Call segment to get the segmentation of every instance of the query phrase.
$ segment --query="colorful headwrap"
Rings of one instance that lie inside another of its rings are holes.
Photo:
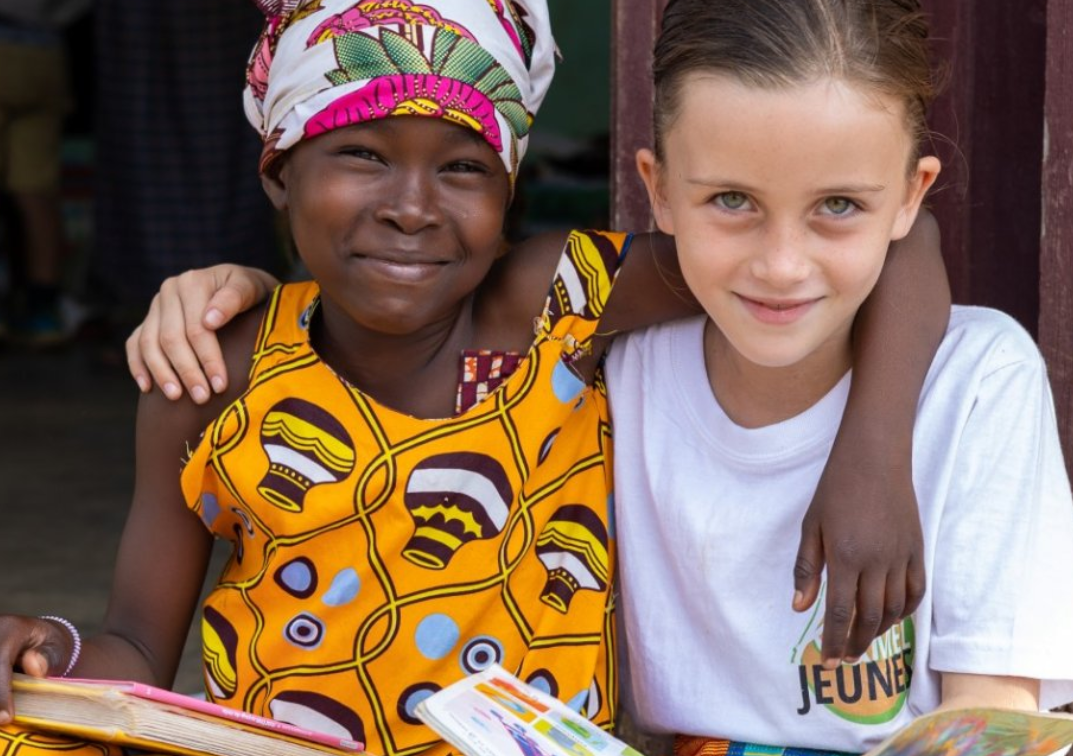
[[[245,93],[246,115],[265,141],[260,170],[265,171],[275,158],[298,142],[341,127],[397,115],[438,117],[476,130],[499,155],[512,179],[526,146],[531,122],[551,82],[556,54],[545,0],[360,0],[255,0],[267,16],[266,26],[250,60]]]

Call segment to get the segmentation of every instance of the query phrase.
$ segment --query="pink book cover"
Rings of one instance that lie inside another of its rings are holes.
[[[343,751],[360,752],[364,750],[364,744],[358,741],[310,730],[287,723],[152,686],[138,682],[80,678],[54,678],[57,682],[82,684],[105,687],[133,697],[156,701],[177,708],[232,721],[250,726],[275,732],[293,738],[320,744]]]

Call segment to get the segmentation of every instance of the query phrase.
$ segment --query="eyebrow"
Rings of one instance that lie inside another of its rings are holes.
[[[385,132],[392,133],[397,131],[397,120],[391,117],[386,117],[353,124],[347,127],[358,131]],[[445,132],[444,140],[451,141],[470,141],[480,144],[487,144],[485,138],[479,133],[473,129],[456,124],[451,124],[458,127]],[[416,118],[421,116],[411,116]]]
[[[819,194],[850,194],[877,193],[883,191],[887,188],[886,185],[866,184],[852,184],[847,185],[831,187],[820,190]]]
[[[712,178],[698,177],[686,177],[686,182],[692,185],[720,188],[730,191],[740,191],[744,193],[757,193],[754,188],[736,181],[716,177]],[[886,185],[872,184],[847,184],[823,188],[815,192],[819,195],[829,195],[876,193],[886,190]]]
[[[457,124],[452,124],[458,127],[450,132],[452,141],[470,141],[479,144],[487,144],[487,139],[474,129],[461,126]]]

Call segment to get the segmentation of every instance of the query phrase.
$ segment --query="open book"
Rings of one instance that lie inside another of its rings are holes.
[[[933,712],[918,718],[864,756],[1047,756],[1073,744],[1073,715],[988,708],[974,708]]]
[[[416,708],[416,714],[446,741],[468,756],[642,756],[638,751],[607,733],[556,699],[526,684],[497,665],[450,685],[422,701]]]
[[[41,679],[15,673],[12,683],[15,723],[22,726],[99,742],[108,742],[174,754],[226,756],[335,756],[362,751],[363,745],[355,741],[317,732],[139,683],[111,681],[49,678]]]
[[[602,730],[560,702],[514,677],[496,665],[447,687],[428,698],[417,706],[417,715],[448,742],[468,756],[641,756],[636,750]],[[967,709],[937,712],[919,718],[864,756],[1047,756],[1073,743],[1073,716],[994,709]]]

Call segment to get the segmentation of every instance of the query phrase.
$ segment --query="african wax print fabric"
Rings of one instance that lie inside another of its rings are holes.
[[[516,352],[491,350],[467,350],[463,352],[459,368],[459,381],[455,409],[456,415],[481,401],[511,375],[520,363],[523,356]]]
[[[674,756],[853,756],[844,752],[788,747],[767,746],[720,739],[680,735],[675,737],[674,748]]]
[[[124,751],[118,747],[104,744],[81,742],[54,734],[38,732],[14,725],[0,725],[0,756],[123,756]]]
[[[606,392],[601,378],[583,381],[570,364],[588,351],[629,238],[624,235],[574,231],[565,247],[531,347],[511,376],[470,409],[447,419],[418,419],[387,408],[334,373],[310,347],[309,324],[319,300],[315,283],[284,285],[272,297],[258,338],[248,391],[211,425],[182,473],[184,496],[212,533],[233,542],[233,555],[203,609],[202,631],[207,693],[215,702],[366,742],[371,754],[453,753],[413,715],[416,705],[435,690],[495,662],[570,704],[604,726],[613,723],[617,688],[613,655],[613,538],[610,526],[612,462]]]
[[[247,117],[264,139],[263,171],[284,151],[301,141],[334,129],[383,118],[402,115],[438,117],[474,130],[497,152],[512,178],[526,147],[530,125],[552,79],[556,54],[545,0],[427,0],[419,4],[408,0],[272,0],[261,0],[269,18],[249,63],[245,101]]]

